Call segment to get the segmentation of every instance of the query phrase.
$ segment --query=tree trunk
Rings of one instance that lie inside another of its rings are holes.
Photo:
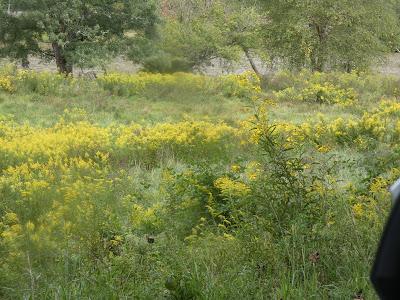
[[[253,70],[257,76],[261,78],[262,76],[259,70],[250,54],[249,50],[246,48],[243,49],[246,56]]]
[[[311,68],[313,72],[322,72],[323,70],[323,65],[321,61],[318,56],[314,53],[311,56]]]
[[[56,62],[57,67],[59,72],[67,76],[68,76],[73,73],[73,68],[72,64],[68,63],[68,62],[64,54],[63,55],[62,47],[55,42],[53,42],[52,45],[54,55]]]
[[[326,59],[324,54],[326,51],[326,44],[327,32],[326,27],[320,25],[314,22],[310,25],[315,29],[318,39],[319,43],[317,47],[315,48],[314,49],[312,55],[311,53],[311,58],[312,70],[315,71],[321,72],[323,71],[326,64]]]
[[[28,57],[26,56],[27,57],[23,57],[21,60],[21,66],[25,69],[29,69],[30,65],[30,63]]]

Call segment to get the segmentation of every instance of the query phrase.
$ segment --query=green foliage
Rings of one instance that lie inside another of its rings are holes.
[[[336,88],[332,84],[328,84],[310,84],[303,89],[299,92],[292,88],[288,88],[275,94],[278,100],[282,99],[286,100],[301,101],[330,104],[334,104],[351,105],[356,99],[356,95],[353,89],[349,89],[345,90]]]
[[[384,76],[375,74],[351,72],[352,73],[331,72],[327,73],[315,72],[311,72],[307,70],[303,70],[300,72],[280,71],[269,78],[264,84],[273,91],[273,95],[277,100],[304,101],[330,104],[355,105],[360,99],[361,105],[384,97],[388,98],[400,96],[399,83],[399,78],[392,76]]]
[[[74,65],[81,67],[91,67],[105,64],[109,58],[114,56],[122,51],[128,38],[127,31],[133,31],[135,36],[142,37],[149,33],[156,20],[154,2],[150,0],[140,1],[88,1],[72,0],[60,2],[48,1],[21,1],[13,1],[11,13],[4,16],[6,26],[1,28],[0,35],[2,54],[14,58],[22,58],[26,60],[29,54],[34,54],[55,60],[59,71],[66,74],[71,73]]]
[[[169,1],[164,10],[163,23],[158,28],[158,37],[155,42],[155,46],[148,57],[143,60],[143,65],[146,70],[153,72],[162,72],[166,73],[191,70],[207,65],[214,59],[224,59],[230,61],[235,61],[241,58],[244,50],[258,49],[261,42],[261,25],[263,21],[255,8],[249,7],[230,1],[211,1],[208,5],[201,1]]]
[[[2,87],[0,109],[2,115],[14,108],[15,116],[0,116],[0,297],[5,299],[24,298],[77,298],[258,299],[317,299],[375,298],[368,278],[377,243],[391,205],[387,187],[400,173],[399,123],[398,79],[369,74],[341,73],[282,72],[265,82],[270,88],[261,92],[259,79],[253,74],[211,77],[189,74],[143,74],[137,75],[111,74],[94,82],[47,73],[17,72],[11,67],[0,71],[0,78],[10,80],[13,92]],[[335,86],[327,95],[336,97],[336,91],[356,91],[358,100],[346,106],[297,101],[286,98],[274,105],[269,96],[292,87],[300,94],[317,85]],[[246,115],[239,98],[255,106],[254,117],[245,122],[237,122]],[[163,92],[180,89],[189,106],[179,99],[162,100]],[[155,119],[144,116],[141,106],[162,109],[162,117]],[[199,98],[190,93],[191,88],[209,93],[211,100],[196,107]],[[197,120],[205,118],[200,109],[205,103],[214,114],[215,122]],[[59,118],[56,113],[68,103],[71,107]],[[141,100],[147,94],[158,95],[157,101]],[[118,90],[131,92],[130,98],[118,97]],[[203,83],[218,82],[220,88],[211,88]],[[197,108],[186,117],[188,106]],[[217,112],[218,100],[226,104]],[[230,114],[230,124],[220,122]],[[179,111],[173,117],[169,115],[173,108]],[[120,105],[125,112],[114,113]]]
[[[399,18],[395,11],[394,3],[379,0],[369,1],[332,1],[283,1],[273,1],[265,4],[268,10],[268,14],[271,21],[265,31],[268,37],[268,43],[271,56],[295,68],[307,67],[319,71],[330,69],[336,69],[348,71],[355,69],[362,69],[370,66],[372,61],[397,44]]]
[[[152,100],[157,100],[161,98],[170,99],[182,98],[183,102],[185,96],[193,98],[197,96],[203,99],[212,95],[219,95],[232,98],[238,98],[246,100],[253,100],[261,94],[260,80],[253,72],[245,72],[238,75],[229,75],[217,77],[210,77],[202,75],[187,73],[159,74],[149,73],[139,73],[134,75],[122,74],[110,74],[102,76],[97,80],[100,86],[114,94],[119,95],[140,95]]]

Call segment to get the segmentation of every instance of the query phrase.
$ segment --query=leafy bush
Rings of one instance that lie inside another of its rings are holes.
[[[281,91],[275,93],[276,98],[279,100],[289,100],[296,101],[311,102],[323,104],[333,104],[352,105],[356,99],[356,95],[353,89],[337,89],[334,85],[327,83],[323,84],[312,84],[305,86],[301,91],[297,91],[293,88],[288,88]]]
[[[143,63],[143,67],[144,71],[154,73],[167,73],[171,74],[179,72],[188,72],[192,71],[192,65],[186,60],[184,58],[174,57],[171,55],[166,53],[160,52],[161,53],[154,54],[144,59]]]
[[[322,73],[304,70],[298,73],[283,71],[279,72],[268,79],[267,84],[274,92],[278,100],[303,101],[322,103],[342,104],[349,106],[355,104],[357,100],[370,101],[379,97],[395,97],[399,96],[400,81],[395,77],[352,72],[353,73],[342,73],[338,72]]]
[[[20,70],[22,71],[18,71],[14,78],[15,85],[16,85],[18,90],[24,89],[26,93],[27,92],[31,92],[36,93],[43,95],[58,94],[62,88],[71,88],[75,82],[71,77],[66,77],[63,75],[44,72],[39,73],[32,71]]]

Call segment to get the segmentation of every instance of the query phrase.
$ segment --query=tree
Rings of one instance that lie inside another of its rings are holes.
[[[101,64],[102,60],[115,55],[123,50],[127,42],[145,36],[150,33],[157,19],[155,2],[151,0],[122,0],[118,1],[106,0],[68,0],[64,1],[44,0],[13,0],[11,5],[12,13],[4,13],[6,1],[2,0],[2,22],[5,26],[0,30],[0,53],[15,58],[26,57],[29,53],[55,60],[59,72],[67,75],[71,73],[74,65],[83,66],[91,66]]]
[[[38,53],[40,49],[37,40],[40,38],[38,24],[32,19],[12,10],[12,1],[8,0],[6,1],[0,1],[0,57],[8,57],[15,60],[21,61],[22,65],[27,66],[28,64],[28,56],[31,54]]]
[[[343,69],[349,71],[355,68],[365,68],[376,58],[388,51],[399,35],[398,18],[392,1],[378,0],[340,0],[336,1],[326,0],[278,0],[274,1],[262,1],[267,9],[270,22],[265,30],[269,46],[268,49],[271,55],[280,62],[284,62],[293,67],[309,67],[314,70],[320,71],[335,68]]]
[[[215,0],[163,0],[161,8],[163,22],[158,27],[158,37],[152,46],[148,48],[147,56],[144,60],[144,66],[149,70],[167,72],[191,70],[208,64],[214,59],[224,59],[228,61],[240,60],[245,52],[257,72],[258,71],[252,59],[252,51],[260,48],[263,19],[257,12],[254,7],[242,5],[239,1]],[[137,57],[136,52],[133,57]]]

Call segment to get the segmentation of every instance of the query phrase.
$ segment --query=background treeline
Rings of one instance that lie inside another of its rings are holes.
[[[208,64],[215,58],[229,61],[248,59],[255,72],[259,72],[256,61],[262,61],[270,65],[294,69],[307,68],[320,71],[365,69],[383,58],[385,53],[397,51],[400,44],[399,20],[400,13],[398,0],[341,0],[337,1],[323,0],[284,0],[270,1],[254,0],[250,1],[234,0],[124,0],[120,1],[78,0],[59,1],[43,0],[0,0],[0,56],[17,60],[27,67],[29,56],[36,56],[56,62],[59,72],[70,74],[75,67],[105,67],[112,58],[120,55],[141,65],[148,71],[160,72],[191,71]]]

